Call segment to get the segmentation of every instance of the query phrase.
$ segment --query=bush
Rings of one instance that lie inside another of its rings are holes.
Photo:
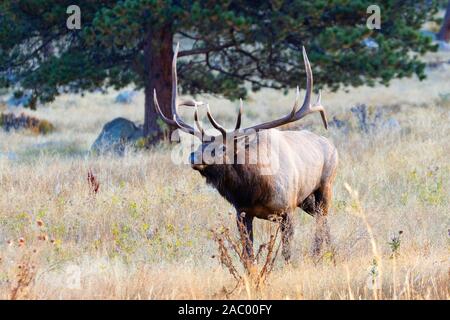
[[[28,129],[37,134],[48,134],[54,131],[54,125],[46,120],[41,120],[37,118],[26,115],[22,113],[18,116],[12,113],[0,113],[0,127],[8,132],[12,130]]]

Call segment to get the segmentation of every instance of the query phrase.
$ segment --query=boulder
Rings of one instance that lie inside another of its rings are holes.
[[[134,96],[135,98],[136,92],[134,91],[128,90],[120,92],[116,97],[115,100],[116,103],[125,104],[130,104],[133,100]]]
[[[143,129],[131,121],[127,119],[119,117],[105,124],[100,134],[91,147],[91,152],[98,154],[104,154],[111,153],[119,155],[123,155],[127,146],[132,145],[143,136]]]
[[[398,120],[392,117],[383,122],[382,129],[385,131],[393,132],[397,131],[397,132],[401,130],[401,126]]]
[[[17,97],[14,95],[11,96],[6,102],[8,107],[19,107],[27,105],[30,102],[31,98],[31,94],[25,93],[25,94],[19,97]]]

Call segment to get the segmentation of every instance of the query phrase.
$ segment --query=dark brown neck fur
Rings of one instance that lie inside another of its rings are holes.
[[[214,186],[224,198],[232,204],[236,208],[245,208],[252,207],[258,204],[266,204],[271,191],[270,176],[261,175],[257,165],[229,164],[214,164],[206,167],[201,173],[206,179],[206,182]]]

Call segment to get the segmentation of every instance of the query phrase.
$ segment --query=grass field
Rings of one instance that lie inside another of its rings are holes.
[[[217,260],[217,247],[209,230],[223,226],[235,230],[234,214],[231,206],[203,181],[199,174],[186,165],[176,165],[171,162],[171,146],[161,145],[149,151],[132,152],[123,157],[90,157],[87,152],[104,124],[119,115],[139,122],[143,115],[143,96],[141,92],[131,105],[114,105],[114,94],[63,95],[50,105],[27,113],[52,121],[58,130],[50,135],[37,136],[29,132],[0,133],[0,298],[59,299],[175,299],[271,298],[281,299],[449,299],[450,161],[450,63],[428,70],[428,79],[422,82],[415,79],[394,80],[390,87],[359,88],[333,93],[324,91],[322,100],[331,118],[349,121],[347,131],[332,126],[326,133],[317,114],[298,124],[333,140],[340,154],[340,163],[334,188],[335,196],[329,219],[334,250],[326,253],[320,261],[313,261],[310,254],[314,228],[314,220],[301,210],[296,213],[292,263],[287,265],[279,258],[265,284],[257,290],[250,285],[238,287],[231,295],[225,292],[235,286],[233,278]],[[276,91],[264,90],[246,101],[244,125],[275,117],[288,111],[293,102],[294,92],[286,96]],[[401,126],[400,130],[380,130],[376,135],[362,132],[349,109],[358,103],[365,103],[371,111],[381,108],[384,119],[395,118]],[[219,120],[229,124],[234,120],[237,103],[206,96]],[[257,220],[255,229],[256,245],[266,241],[275,228],[273,223]],[[100,184],[99,192],[94,196],[90,191],[86,176],[91,169]],[[428,60],[448,61],[450,55],[429,55]]]

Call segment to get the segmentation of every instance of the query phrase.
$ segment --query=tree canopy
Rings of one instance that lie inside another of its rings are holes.
[[[391,79],[415,75],[424,78],[424,63],[419,60],[420,55],[434,49],[431,39],[420,34],[419,29],[424,22],[432,20],[439,6],[439,1],[384,1],[379,4],[381,12],[381,28],[371,30],[365,25],[368,18],[367,8],[373,3],[369,0],[285,0],[261,1],[227,0],[223,1],[153,0],[87,0],[83,1],[63,0],[57,2],[49,0],[5,0],[0,5],[0,87],[14,88],[18,93],[28,90],[33,94],[29,106],[52,101],[59,93],[104,89],[109,87],[120,88],[132,84],[146,92],[144,133],[158,139],[161,135],[152,99],[153,88],[157,89],[163,111],[170,117],[171,63],[174,44],[180,40],[181,47],[178,73],[183,93],[196,94],[204,92],[221,95],[233,99],[245,96],[248,88],[255,91],[265,87],[285,90],[304,83],[305,75],[301,48],[305,46],[313,68],[315,88],[327,86],[335,91],[341,86],[373,85],[377,83],[388,84]],[[81,30],[67,29],[67,7],[74,4],[81,8]]]

